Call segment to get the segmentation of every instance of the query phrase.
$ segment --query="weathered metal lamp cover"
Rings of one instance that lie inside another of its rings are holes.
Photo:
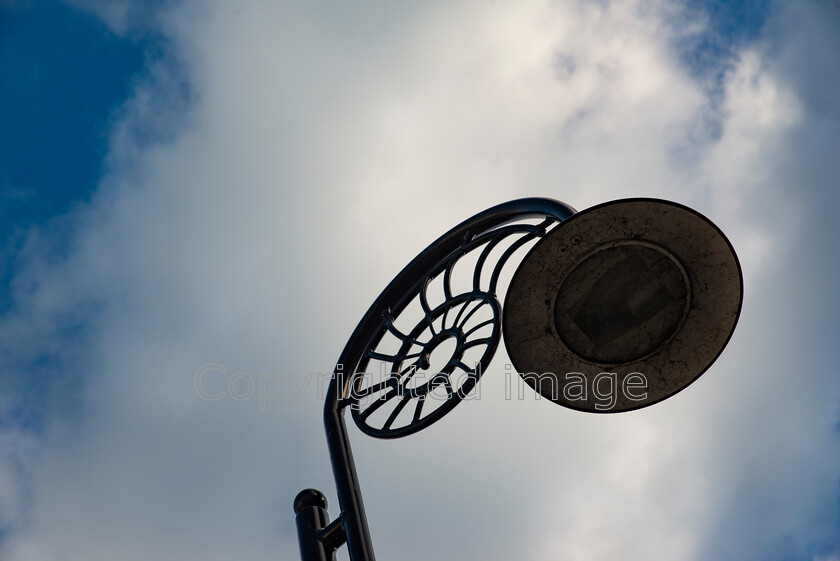
[[[622,412],[652,405],[675,394],[696,380],[719,356],[734,330],[742,303],[742,277],[737,257],[729,241],[713,223],[692,209],[672,202],[650,199],[628,199],[597,205],[572,216],[542,238],[524,259],[511,282],[505,302],[503,331],[506,347],[514,367],[531,387],[553,402],[577,410],[596,412]],[[599,397],[608,385],[621,389],[607,408]]]

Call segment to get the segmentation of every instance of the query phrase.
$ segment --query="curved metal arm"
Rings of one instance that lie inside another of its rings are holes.
[[[416,295],[425,298],[426,283],[442,273],[445,277],[444,289],[447,298],[452,298],[449,276],[454,262],[471,250],[484,246],[477,263],[473,289],[479,291],[480,270],[498,240],[490,235],[511,222],[531,218],[540,218],[545,222],[537,227],[531,226],[531,239],[544,235],[547,225],[564,221],[576,212],[573,208],[557,200],[542,198],[525,198],[497,205],[461,223],[439,238],[407,265],[391,282],[370,307],[352,334],[339,359],[326,398],[324,417],[325,428],[341,511],[340,519],[352,561],[371,561],[375,559],[343,413],[349,402],[346,398],[350,389],[350,384],[372,341],[377,341],[388,328],[382,314],[398,317]],[[489,293],[495,298],[495,292],[502,267],[518,246],[517,242],[507,249],[499,259],[490,279]],[[312,533],[310,538],[301,537],[301,548],[304,561],[310,561],[304,552],[313,549],[304,543],[304,539],[323,539],[319,533]],[[334,538],[330,545],[334,548],[340,545]],[[492,357],[493,346],[486,362]]]

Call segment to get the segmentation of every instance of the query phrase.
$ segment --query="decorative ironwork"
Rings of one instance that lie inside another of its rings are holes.
[[[366,352],[368,361],[378,361],[386,377],[378,382],[365,384],[365,378],[374,377],[372,373],[357,373],[353,378],[349,400],[354,420],[361,430],[372,436],[383,438],[403,436],[424,428],[442,416],[470,394],[485,368],[492,358],[500,339],[500,305],[492,295],[482,292],[471,292],[452,297],[434,309],[427,309],[425,315],[408,334],[401,333],[394,325],[394,320],[387,312],[383,321],[389,334],[402,342],[399,349],[393,356],[372,350]],[[481,357],[473,367],[464,362],[465,354],[472,349],[481,350]],[[433,356],[442,352],[449,354],[441,367],[433,369]],[[373,424],[378,413],[381,423]],[[455,343],[451,350],[446,342]],[[480,319],[488,315],[490,319]]]
[[[397,438],[417,432],[437,421],[470,395],[495,354],[501,338],[502,306],[496,294],[504,266],[517,251],[526,249],[566,216],[556,208],[560,202],[532,199],[554,207],[555,212],[514,209],[502,224],[483,225],[485,212],[455,229],[463,232],[459,245],[441,250],[441,241],[451,240],[452,232],[431,246],[413,262],[421,261],[424,267],[411,270],[411,277],[401,272],[397,291],[393,283],[380,296],[378,321],[369,323],[360,335],[363,344],[336,369],[345,373],[339,407],[349,407],[356,425],[368,435],[380,438]],[[570,210],[562,206],[559,210],[571,214]]]
[[[434,243],[418,259],[430,254],[426,267],[405,280],[410,287],[400,293],[388,289],[382,294],[386,297],[378,322],[370,326],[366,344],[350,362],[355,364],[341,401],[342,408],[349,406],[357,426],[368,435],[380,438],[397,438],[417,432],[437,421],[470,395],[495,354],[501,338],[502,306],[496,294],[504,266],[517,251],[528,247],[559,222],[559,216],[527,214],[512,218],[516,221],[474,233],[467,231],[458,247],[443,254]],[[434,286],[441,302],[436,302],[432,294]]]
[[[381,438],[396,438],[417,432],[437,421],[470,394],[495,353],[501,338],[502,307],[496,295],[506,262],[518,251],[546,234],[554,226],[574,214],[575,210],[557,200],[533,198],[508,202],[486,210],[450,230],[417,256],[395,277],[366,312],[341,353],[325,400],[324,423],[342,515],[327,525],[325,502],[317,492],[304,491],[296,506],[301,553],[304,561],[332,561],[336,548],[345,543],[352,561],[371,561],[375,559],[343,413],[348,407],[357,425],[364,433]],[[375,365],[384,366],[384,374],[377,381]]]

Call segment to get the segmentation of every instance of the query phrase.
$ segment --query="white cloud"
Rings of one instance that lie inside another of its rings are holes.
[[[91,205],[70,219],[71,240],[59,260],[43,253],[46,242],[33,241],[17,297],[21,317],[4,317],[4,334],[48,343],[67,357],[62,318],[84,318],[83,352],[66,367],[80,369],[79,411],[52,415],[32,477],[31,510],[3,553],[10,559],[265,559],[297,556],[291,501],[298,489],[314,485],[333,495],[316,391],[295,395],[305,373],[328,370],[364,309],[404,263],[447,228],[489,205],[521,196],[552,196],[582,208],[620,196],[661,196],[699,207],[727,232],[742,257],[747,285],[743,322],[721,362],[684,394],[647,411],[617,416],[585,416],[542,402],[504,401],[503,352],[482,382],[482,401],[464,403],[430,430],[399,442],[353,438],[372,531],[380,558],[540,559],[763,558],[780,542],[797,555],[838,536],[820,520],[837,498],[837,384],[828,373],[791,380],[789,370],[823,365],[828,348],[809,346],[810,315],[786,289],[809,282],[810,274],[783,265],[805,263],[793,244],[810,242],[808,193],[788,180],[806,177],[795,136],[821,124],[805,91],[817,77],[793,72],[808,50],[799,46],[832,33],[802,8],[774,24],[777,35],[744,50],[726,78],[723,105],[710,104],[708,90],[681,63],[672,42],[683,33],[671,3],[589,2],[332,7],[264,2],[177,5],[156,15],[190,84],[186,115],[180,77],[154,71],[126,107],[112,137],[111,172]],[[282,396],[261,412],[255,399],[236,401],[224,383],[237,372],[278,374]],[[225,365],[207,380],[225,399],[205,402],[195,394],[195,371],[208,362]],[[178,125],[160,140],[136,142],[149,123]],[[719,138],[702,127],[709,114],[723,124]],[[838,178],[836,164],[821,161],[825,183]],[[837,125],[837,102],[825,97],[830,120]]]

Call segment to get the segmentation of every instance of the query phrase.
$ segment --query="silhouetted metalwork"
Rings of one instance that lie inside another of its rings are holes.
[[[324,421],[341,513],[330,523],[323,494],[311,488],[300,493],[294,502],[302,561],[331,561],[338,547],[346,543],[352,561],[375,560],[344,417],[347,408],[361,431],[377,438],[398,438],[422,430],[443,417],[472,392],[496,352],[504,331],[514,365],[546,375],[538,380],[525,378],[536,390],[563,406],[592,411],[599,409],[559,398],[542,384],[548,381],[556,391],[560,375],[542,367],[558,368],[557,358],[572,359],[578,370],[600,372],[663,357],[674,359],[673,348],[683,352],[694,343],[703,346],[672,381],[659,364],[651,403],[672,395],[693,381],[714,361],[728,340],[741,307],[741,273],[732,246],[712,223],[688,208],[664,201],[637,199],[607,203],[576,215],[572,207],[552,199],[530,198],[508,202],[482,212],[448,231],[407,265],[383,291],[360,321],[340,356],[326,398]],[[497,294],[507,262],[530,247],[508,290],[506,314]],[[545,344],[535,348],[526,334],[538,333]],[[674,217],[682,240],[674,244],[665,238],[674,234]],[[704,289],[689,278],[692,274],[713,287]],[[624,409],[646,406],[633,399]],[[715,331],[711,336],[697,331],[710,327]],[[637,372],[623,373],[625,384]],[[691,338],[680,337],[688,324]],[[714,275],[725,275],[715,285]],[[438,364],[438,354],[447,359]]]

